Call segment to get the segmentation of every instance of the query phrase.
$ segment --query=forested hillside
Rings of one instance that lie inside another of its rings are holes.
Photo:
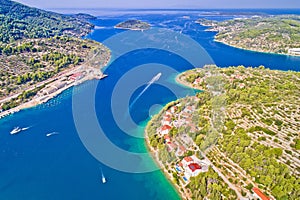
[[[32,8],[13,1],[7,0],[0,0],[0,22],[1,20],[0,29],[0,43],[8,43],[17,40],[27,38],[32,38],[51,37],[57,35],[61,35],[66,34],[70,36],[75,36],[80,37],[87,34],[94,26],[90,23],[86,21],[88,16],[79,15],[69,16],[64,15],[52,12],[44,11],[36,8]]]

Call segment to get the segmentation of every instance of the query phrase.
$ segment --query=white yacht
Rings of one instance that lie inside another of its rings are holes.
[[[19,133],[19,132],[23,130],[19,127],[15,127],[10,133],[11,135]]]

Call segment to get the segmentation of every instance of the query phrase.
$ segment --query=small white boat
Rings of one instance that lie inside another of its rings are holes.
[[[102,183],[106,183],[106,179],[103,175],[102,178]]]
[[[103,173],[102,169],[101,168],[102,181],[103,184],[106,183],[106,179]]]
[[[56,132],[53,132],[46,134],[46,137],[49,137],[54,135],[58,135],[60,133]]]
[[[11,135],[19,133],[19,132],[23,130],[19,127],[15,127],[10,133]]]

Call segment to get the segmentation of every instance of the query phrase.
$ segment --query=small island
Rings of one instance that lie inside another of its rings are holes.
[[[115,28],[120,29],[136,30],[141,31],[150,29],[151,25],[146,22],[143,22],[139,20],[128,20],[124,22],[122,22],[120,23],[115,26]]]
[[[224,21],[220,22],[211,20],[203,19],[198,19],[196,23],[206,26],[211,27],[206,30],[209,31],[217,32],[214,40],[234,47],[243,49],[261,52],[281,54],[289,55],[300,56],[300,38],[299,34],[300,28],[300,15],[280,15],[276,16],[253,16],[249,18],[238,18]]]
[[[300,107],[298,102],[299,96],[300,76],[299,72],[271,70],[261,66],[257,68],[239,66],[235,67],[221,68],[214,66],[205,66],[205,67],[187,71],[177,77],[179,83],[201,90],[196,96],[187,97],[167,104],[158,115],[153,116],[146,128],[146,141],[155,159],[181,194],[184,199],[258,199],[298,199],[300,188],[299,184],[300,166],[299,158],[300,154],[300,137],[299,133]]]

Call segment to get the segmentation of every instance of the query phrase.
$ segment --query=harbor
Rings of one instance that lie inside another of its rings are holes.
[[[0,119],[13,114],[21,110],[25,109],[41,104],[48,102],[51,99],[62,93],[64,91],[76,85],[78,85],[86,81],[95,79],[100,80],[104,79],[109,75],[103,74],[100,70],[93,67],[89,67],[85,65],[82,65],[60,75],[43,83],[46,86],[42,89],[29,101],[11,109],[3,111],[0,106]],[[8,97],[7,100],[11,100],[11,97]],[[2,104],[6,101],[2,100]]]

